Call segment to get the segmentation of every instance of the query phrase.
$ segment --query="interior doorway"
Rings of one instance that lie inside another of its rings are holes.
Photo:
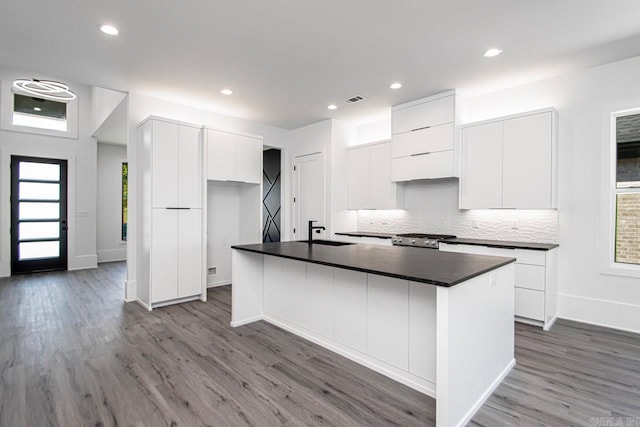
[[[314,153],[296,157],[294,161],[294,206],[295,218],[293,234],[295,240],[304,240],[308,238],[307,233],[307,225],[310,220],[317,221],[317,226],[327,226],[325,212],[324,159],[322,153]],[[313,238],[324,239],[326,234],[325,230],[317,230],[318,235]]]
[[[20,156],[11,156],[11,274],[17,274],[55,270],[67,270],[67,160]]]

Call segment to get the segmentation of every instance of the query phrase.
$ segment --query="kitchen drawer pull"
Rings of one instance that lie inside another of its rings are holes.
[[[425,152],[421,153],[412,154],[409,156],[419,156],[431,154],[430,152]]]
[[[186,207],[168,207],[165,209],[170,210],[189,210],[192,208]]]
[[[416,128],[411,130],[411,132],[427,129],[432,127],[430,126],[426,126],[424,127]]]

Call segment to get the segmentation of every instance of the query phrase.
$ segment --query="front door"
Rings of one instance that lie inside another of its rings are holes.
[[[14,274],[67,269],[67,161],[63,160],[18,156],[11,156],[11,270]]]
[[[318,221],[313,225],[320,226],[326,226],[325,211],[325,199],[324,170],[323,157],[322,153],[315,153],[296,157],[294,162],[295,186],[294,205],[296,220],[296,225],[294,228],[294,239],[299,240],[306,240],[308,237],[308,220]],[[325,238],[325,231],[318,230],[317,234],[314,234],[314,239],[321,239]]]

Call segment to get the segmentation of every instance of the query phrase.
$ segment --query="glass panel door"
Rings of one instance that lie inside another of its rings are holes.
[[[54,270],[66,270],[67,263],[67,160],[12,156],[11,167],[12,184],[11,201],[12,223],[11,227],[12,255],[12,274]]]

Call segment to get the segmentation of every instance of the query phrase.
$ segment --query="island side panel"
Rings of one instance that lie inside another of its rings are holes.
[[[449,288],[437,287],[437,379],[436,422],[437,427],[461,426],[467,423],[515,364],[514,351],[514,264],[510,264]]]
[[[263,272],[264,256],[260,254],[233,249],[232,254],[232,317],[231,326],[235,327],[263,319]]]

